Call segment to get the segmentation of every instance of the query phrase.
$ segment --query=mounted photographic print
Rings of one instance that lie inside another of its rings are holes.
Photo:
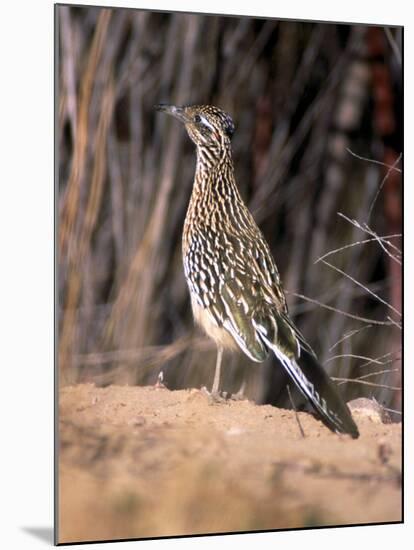
[[[402,522],[402,296],[403,28],[367,25],[86,6],[55,5],[56,162],[56,544],[269,531]]]

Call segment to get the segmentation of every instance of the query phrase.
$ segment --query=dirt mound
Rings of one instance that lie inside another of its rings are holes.
[[[332,433],[312,416],[267,406],[259,406],[247,401],[231,401],[215,404],[200,390],[170,391],[162,387],[140,387],[114,386],[99,388],[89,384],[63,388],[60,395],[59,524],[59,541],[64,542],[260,530],[311,526],[401,521],[401,424],[383,424],[376,416],[354,412],[362,436],[356,440]],[[301,435],[298,418],[306,436]]]

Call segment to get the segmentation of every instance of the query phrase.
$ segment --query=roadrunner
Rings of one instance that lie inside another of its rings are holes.
[[[194,319],[216,343],[218,349],[212,394],[218,395],[223,349],[240,349],[253,361],[262,363],[271,351],[329,429],[358,437],[359,433],[347,406],[340,396],[334,384],[319,363],[314,353],[290,318],[278,271],[267,243],[240,195],[236,184],[231,149],[231,140],[234,130],[234,123],[228,114],[213,106],[192,106],[182,107],[159,105],[155,109],[171,115],[183,123],[189,136],[196,146],[197,158],[193,189],[184,224],[182,247],[184,270],[190,293]]]

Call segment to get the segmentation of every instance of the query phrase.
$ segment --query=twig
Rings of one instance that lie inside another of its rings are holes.
[[[370,206],[368,213],[367,220],[369,221],[370,218],[377,199],[384,185],[388,179],[392,171],[396,166],[399,162],[402,156],[402,152],[400,154],[394,163],[388,170],[381,183],[379,186],[375,196]]]
[[[377,160],[364,157],[354,153],[351,149],[347,148],[345,149],[353,156],[361,160],[369,162],[380,165],[389,169],[394,170],[400,173],[402,172],[402,170],[391,165],[388,165],[382,162]]]
[[[388,255],[398,263],[401,264],[398,258],[390,253],[385,247],[383,243],[384,240],[389,247],[393,249],[401,256],[401,250],[397,246],[390,242],[385,240],[385,238],[379,237],[365,222],[362,226],[356,219],[351,219],[342,213],[338,211],[338,215],[362,231],[370,235],[376,239],[381,247],[384,251]],[[403,236],[400,234],[395,234],[395,238]]]
[[[377,239],[385,242],[388,246],[394,250],[400,255],[402,254],[402,251],[393,243],[386,240],[387,237],[381,238],[365,223],[362,226],[357,220],[348,218],[347,216],[340,212],[338,212],[338,215],[356,227]],[[402,234],[395,234],[387,238],[398,238],[402,237]]]
[[[329,263],[324,260],[322,260],[324,264],[346,277],[353,282],[358,286],[362,288],[371,295],[379,301],[385,305],[401,317],[401,313],[395,308],[390,304],[384,300],[375,293],[347,273],[343,271],[339,268]]]
[[[375,359],[375,360],[379,360],[394,354],[397,352],[388,352],[376,358]],[[366,362],[359,366],[359,368],[361,368],[369,365],[376,361],[370,360]],[[381,362],[382,365],[388,364],[388,363],[393,361],[395,359],[392,359],[388,361]]]
[[[350,357],[350,358],[368,360],[369,362],[378,364],[382,365],[383,364],[381,361],[370,358],[365,356],[352,354],[339,354],[334,356],[333,356],[328,359],[324,362],[324,366],[325,365],[334,360],[339,358]]]
[[[390,323],[394,325],[400,329],[402,329],[402,325],[403,324],[399,323],[393,319],[389,316],[387,316],[387,318],[390,322]]]
[[[344,335],[341,339],[334,343],[329,349],[329,351],[331,351],[338,345],[349,338],[350,338],[356,334],[368,328],[372,328],[372,325],[362,326],[361,328],[350,331]]]
[[[365,380],[355,379],[336,377],[332,377],[332,380],[339,382],[356,383],[357,383],[374,387],[382,388],[399,391],[401,390],[401,387],[396,387],[383,384],[379,384],[371,382]]]
[[[286,292],[292,295],[310,302],[318,305],[324,308],[335,312],[350,318],[363,322],[374,325],[378,325],[387,326],[393,324],[400,327],[396,322],[390,319],[387,323],[387,321],[381,321],[367,318],[352,314],[338,309],[323,303],[315,299],[310,298],[301,294],[292,292]]]
[[[392,372],[398,372],[401,370],[398,368],[394,368],[396,369],[385,369],[381,371],[378,371],[366,374],[356,378],[356,380],[363,380],[371,377],[389,373]]]
[[[286,385],[290,401],[293,409],[295,413],[295,417],[301,434],[302,438],[305,438],[306,437],[300,421],[298,413],[291,395],[290,389],[289,385]]]
[[[362,376],[352,379],[353,380],[360,380],[358,381],[364,380],[373,376],[376,376],[392,372],[398,372],[401,370],[399,369],[386,369],[384,370],[366,374]],[[344,382],[339,382],[338,385],[341,385],[348,382],[350,380],[342,381]]]
[[[378,236],[348,244],[340,247],[334,250],[328,252],[314,261],[314,265],[315,264],[321,261],[329,256],[339,252],[358,245],[365,244],[371,242],[378,241],[378,239],[383,240],[391,238],[399,238],[403,235],[399,234],[392,234],[394,235]],[[397,258],[393,257],[398,263],[400,263]]]

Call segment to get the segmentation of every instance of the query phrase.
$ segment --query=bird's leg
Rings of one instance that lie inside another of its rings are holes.
[[[219,391],[220,379],[221,365],[223,353],[223,347],[219,346],[218,345],[216,364],[214,378],[211,392],[208,391],[206,387],[203,387],[202,390],[208,397],[210,404],[218,403],[222,403],[226,401],[226,393],[221,394]]]
[[[211,394],[214,396],[218,396],[219,394],[220,377],[221,369],[221,365],[223,353],[223,348],[222,346],[218,346],[217,357],[215,371],[213,384]]]

